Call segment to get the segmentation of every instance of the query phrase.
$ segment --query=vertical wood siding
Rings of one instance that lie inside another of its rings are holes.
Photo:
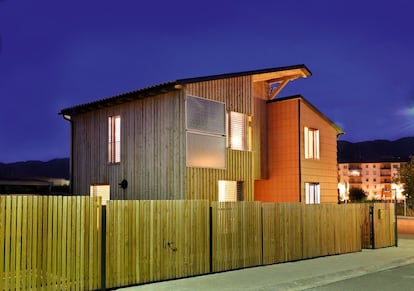
[[[218,180],[228,180],[243,181],[244,188],[243,189],[244,200],[250,201],[253,200],[253,174],[252,151],[238,151],[227,149],[226,170],[215,169],[195,168],[187,167],[186,174],[186,199],[206,199],[210,201],[218,201]],[[185,89],[187,95],[191,95],[218,101],[226,103],[226,111],[233,111],[243,113],[249,115],[253,115],[252,90],[252,80],[250,76],[241,77],[217,80],[188,84]]]
[[[88,195],[90,184],[111,184],[111,199],[184,199],[185,153],[185,138],[184,123],[185,113],[184,96],[181,90],[85,113],[73,116],[73,190],[75,194]],[[121,162],[117,164],[109,164],[107,160],[108,152],[108,135],[107,120],[110,115],[121,115]],[[128,182],[128,188],[123,191],[118,184],[125,178]]]

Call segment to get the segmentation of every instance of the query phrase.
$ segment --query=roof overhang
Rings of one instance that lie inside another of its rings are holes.
[[[299,78],[306,78],[312,74],[304,64],[291,66],[279,67],[256,70],[246,71],[234,73],[214,75],[201,77],[181,79],[133,91],[107,98],[92,102],[79,105],[61,110],[59,114],[64,116],[65,119],[69,120],[72,115],[121,104],[135,100],[149,97],[177,90],[183,89],[186,84],[202,82],[214,80],[248,76],[252,76],[253,82],[258,82],[262,81],[269,84],[280,83],[279,87],[277,88],[278,92],[290,81]]]

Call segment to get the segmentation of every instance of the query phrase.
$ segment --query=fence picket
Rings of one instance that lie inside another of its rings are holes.
[[[210,207],[208,201],[191,200],[187,201],[109,201],[107,206],[106,233],[106,287],[110,288],[209,273],[211,268],[214,272],[267,264],[297,260],[305,258],[358,251],[366,242],[367,220],[369,204],[359,205],[307,205],[296,203],[262,203],[258,202],[212,203],[210,220]],[[102,208],[100,198],[43,196],[0,196],[0,290],[19,289],[70,289],[95,290],[101,287]],[[394,245],[394,204],[374,204],[375,247],[384,247]]]

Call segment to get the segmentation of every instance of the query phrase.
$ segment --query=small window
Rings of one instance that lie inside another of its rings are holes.
[[[250,134],[251,130],[250,121],[251,117],[247,116],[246,114],[235,112],[228,112],[228,127],[227,132],[228,140],[227,138],[228,143],[228,147],[234,150],[239,150],[246,151],[250,150]]]
[[[305,183],[305,203],[308,204],[319,204],[320,202],[320,184],[318,183]]]
[[[120,148],[121,144],[121,119],[119,115],[115,115],[117,116],[112,116],[108,118],[108,162],[111,163],[119,163],[121,159],[121,152]]]
[[[102,199],[102,205],[106,205],[106,203],[109,199],[110,201],[110,185],[91,185],[90,188],[90,196],[93,197],[101,197]]]
[[[320,155],[319,154],[319,130],[306,127],[304,129],[304,144],[305,148],[304,150],[306,159],[319,159]]]
[[[231,181],[219,180],[218,183],[218,189],[219,187],[218,196],[218,201],[221,202],[226,202],[243,201],[243,182],[241,181]]]

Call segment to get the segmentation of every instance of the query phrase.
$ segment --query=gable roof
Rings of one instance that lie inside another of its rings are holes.
[[[115,105],[121,104],[135,100],[145,98],[172,91],[181,89],[183,85],[200,82],[246,76],[253,75],[253,81],[259,81],[280,82],[286,80],[292,80],[298,78],[305,78],[311,75],[310,70],[305,65],[301,64],[301,65],[288,66],[246,71],[233,73],[213,75],[200,77],[180,79],[128,92],[122,94],[107,98],[63,109],[59,114],[69,116],[75,114],[94,110]]]
[[[296,94],[298,95],[294,95],[275,99],[267,101],[267,103],[280,102],[284,102],[282,101],[289,100],[298,99],[305,103],[308,106],[317,114],[323,119],[327,122],[336,130],[338,136],[344,134],[344,132],[342,128],[341,128],[332,121],[324,114],[300,94]]]

